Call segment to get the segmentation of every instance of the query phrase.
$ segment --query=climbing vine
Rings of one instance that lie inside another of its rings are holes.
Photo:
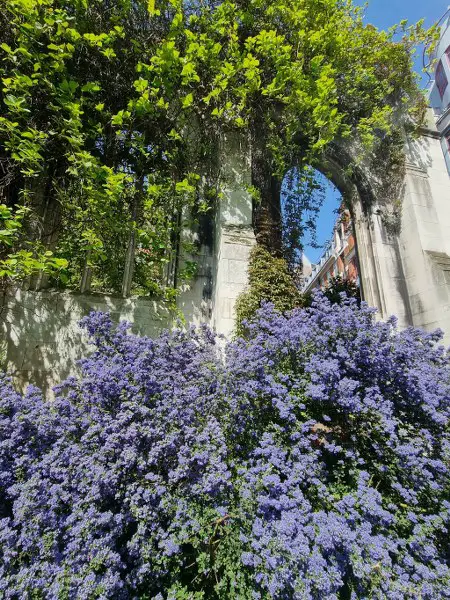
[[[44,274],[64,278],[67,262],[63,259],[55,257],[52,252],[47,250],[39,244],[31,244],[23,239],[23,224],[28,212],[27,207],[18,207],[14,210],[4,204],[0,204],[0,291],[5,292],[8,285],[17,281],[22,281],[28,277]]]
[[[173,18],[173,9],[163,18],[151,17],[146,3],[117,2],[110,7],[100,2],[7,0],[2,20],[2,114],[0,125],[2,179],[0,186],[8,204],[20,202],[30,211],[29,237],[36,243],[40,240],[69,263],[67,276],[54,282],[61,286],[79,287],[83,273],[89,274],[89,289],[113,292],[170,293],[171,283],[167,265],[173,259],[174,243],[183,224],[180,214],[195,202],[197,211],[208,208],[195,201],[199,178],[194,167],[196,155],[178,131],[183,125],[177,115],[170,115],[164,102],[154,102],[144,90],[149,83],[140,75],[146,64],[156,60]],[[123,283],[127,251],[132,254],[133,281]]]

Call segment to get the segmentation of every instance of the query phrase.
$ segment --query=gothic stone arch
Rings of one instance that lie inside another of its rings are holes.
[[[390,211],[389,199],[383,196],[380,173],[374,173],[363,164],[353,168],[350,176],[347,169],[351,156],[351,145],[336,144],[330,148],[320,168],[351,201],[359,259],[364,300],[378,309],[379,318],[397,317],[399,327],[418,326],[430,331],[439,327],[446,332],[445,343],[450,343],[450,182],[434,121],[430,113],[428,120],[419,137],[405,139],[406,166],[404,179],[398,189],[398,204],[395,211]],[[254,242],[251,213],[251,199],[245,187],[250,183],[250,166],[248,148],[244,140],[229,138],[224,140],[222,150],[222,168],[227,182],[224,201],[217,212],[214,257],[214,278],[212,302],[212,323],[219,332],[227,334],[232,330],[235,298],[246,285],[245,272],[249,251]],[[381,173],[381,178],[390,177],[390,173]]]
[[[386,225],[386,217],[383,211],[390,200],[380,196],[383,186],[378,182],[368,166],[363,163],[352,166],[352,148],[348,143],[336,142],[329,147],[319,168],[336,186],[346,200],[352,214],[359,266],[362,298],[370,305],[378,308],[378,318],[386,318],[395,313],[402,328],[413,324],[400,250],[398,233],[401,228],[401,223],[397,222],[396,227]],[[404,195],[404,182],[400,182],[398,193]],[[396,218],[399,222],[401,217],[397,214]]]

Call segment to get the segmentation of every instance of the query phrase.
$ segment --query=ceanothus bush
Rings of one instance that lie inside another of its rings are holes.
[[[127,334],[127,323],[114,327],[108,315],[94,312],[83,321],[97,349],[80,363],[81,374],[58,387],[56,400],[48,403],[33,386],[23,395],[16,393],[7,377],[1,378],[0,425],[0,588],[2,597],[22,599],[280,599],[450,599],[450,371],[448,353],[436,344],[441,336],[413,329],[397,332],[394,319],[376,323],[373,310],[349,298],[336,305],[317,294],[311,308],[296,310],[284,317],[265,304],[248,330],[248,337],[230,342],[222,355],[209,329],[174,330],[154,340]]]

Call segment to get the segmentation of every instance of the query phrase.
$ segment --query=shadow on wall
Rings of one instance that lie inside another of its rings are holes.
[[[155,301],[142,298],[130,298],[126,299],[108,296],[73,294],[49,291],[33,292],[19,290],[4,297],[0,314],[2,367],[12,375],[18,387],[22,389],[31,383],[47,391],[70,375],[76,374],[76,362],[93,349],[84,333],[78,325],[80,319],[93,311],[110,312],[114,321],[125,320],[133,323],[132,331],[144,335],[155,336],[171,324],[171,315],[166,307]]]
[[[78,325],[79,320],[93,310],[111,313],[114,321],[125,320],[133,323],[135,332],[153,337],[172,324],[173,316],[163,303],[143,298],[124,298],[101,295],[68,293],[44,290],[39,292],[18,290],[5,296],[0,305],[1,365],[13,376],[18,386],[22,388],[31,383],[47,390],[68,376],[76,372],[76,362],[92,349],[86,337]],[[228,292],[232,286],[243,288],[249,249],[250,245],[245,238],[251,228],[252,216],[252,201],[246,187],[250,182],[248,148],[242,139],[230,137],[223,143],[220,178],[223,183],[223,197],[218,203],[215,223],[212,216],[208,215],[204,224],[200,223],[198,231],[184,231],[184,240],[198,247],[195,256],[180,252],[178,268],[182,269],[187,261],[198,263],[195,279],[186,282],[178,281],[181,292],[177,302],[178,307],[188,322],[210,322],[216,295],[225,295],[222,287],[218,293],[215,284],[218,270],[230,272],[233,283],[226,286]],[[219,266],[221,252],[230,254],[230,260],[223,258]],[[229,302],[234,301],[236,292]],[[232,230],[231,235],[226,226]],[[223,228],[227,233],[222,235]]]
[[[425,172],[434,165],[431,154],[429,141],[426,141],[428,136],[438,138],[440,137],[434,125],[432,129],[428,128],[424,128],[422,137],[420,139],[420,144],[413,139],[408,138],[407,150],[407,163],[412,166]]]

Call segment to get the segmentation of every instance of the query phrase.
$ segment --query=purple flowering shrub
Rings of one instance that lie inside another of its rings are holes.
[[[55,402],[47,402],[36,387],[17,395],[6,377],[1,380],[0,421],[0,587],[4,598],[73,599],[114,598],[165,599],[433,599],[450,597],[450,366],[446,352],[436,344],[440,336],[412,329],[397,333],[394,319],[386,323],[375,322],[372,310],[350,298],[337,305],[318,295],[310,309],[299,309],[284,317],[265,304],[254,323],[248,326],[248,337],[228,344],[224,361],[209,330],[172,331],[152,340],[128,334],[126,323],[114,328],[109,316],[95,312],[83,321],[97,347],[95,352],[81,362],[81,375],[60,385]]]

